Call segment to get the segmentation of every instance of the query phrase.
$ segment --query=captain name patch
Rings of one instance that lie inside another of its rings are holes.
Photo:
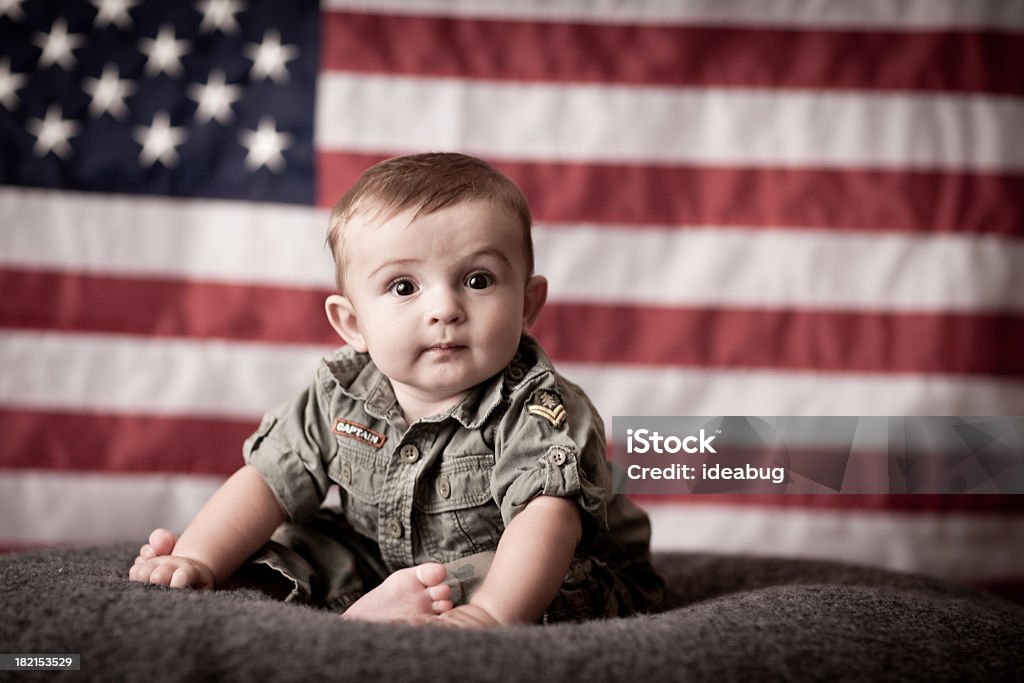
[[[379,449],[384,445],[387,439],[384,435],[372,430],[365,426],[342,418],[336,418],[332,430],[335,434],[351,438]]]

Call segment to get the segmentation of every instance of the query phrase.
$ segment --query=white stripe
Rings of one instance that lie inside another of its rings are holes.
[[[0,266],[54,268],[91,273],[202,279],[216,281],[245,281],[265,285],[330,286],[333,277],[330,254],[324,245],[328,212],[306,207],[221,200],[195,200],[70,192],[0,186]]]
[[[324,9],[384,13],[451,16],[536,21],[624,22],[635,23],[695,23],[761,26],[808,26],[865,28],[908,29],[987,27],[1008,29],[1024,27],[1024,4],[1014,1],[987,0],[979,2],[959,0],[799,0],[618,0],[456,0],[323,0]]]
[[[201,340],[164,339],[110,335],[25,332],[7,329],[0,332],[0,404],[85,412],[117,412],[159,415],[195,415],[252,418],[291,398],[312,382],[320,357],[327,349],[318,347]]]
[[[991,236],[878,234],[837,231],[702,228],[684,229],[615,229],[607,227],[567,226],[557,229],[537,228],[534,234],[537,270],[548,277],[553,298],[560,300],[690,306],[727,305],[748,307],[859,308],[894,311],[957,310],[1024,310],[1024,242]]]
[[[549,277],[551,301],[693,306],[791,307],[893,311],[1024,311],[1024,241],[993,236],[925,235],[891,233],[867,234],[824,229],[646,228],[549,225],[534,230],[537,271]],[[119,196],[115,197],[0,187],[0,267],[41,268],[108,275],[195,279],[229,283],[332,288],[333,268],[322,241],[327,212],[315,209],[287,209],[236,202],[192,202]]]
[[[129,540],[137,540],[141,546],[154,528],[163,527],[180,532],[220,484],[223,478],[182,475],[159,475],[62,473],[0,470],[0,545],[28,545],[65,543],[82,544]],[[132,558],[126,558],[125,573]]]
[[[1007,97],[928,94],[746,89],[697,89],[579,84],[516,83],[327,72],[319,78],[315,137],[318,149],[397,153],[442,149],[466,152],[492,158],[619,162],[690,163],[755,166],[804,166],[980,169],[989,171],[1024,169],[1024,136],[1006,135],[1024,120],[1024,99]]]
[[[807,416],[958,415],[1024,415],[1024,382],[991,378],[904,374],[800,372],[751,369],[713,370],[558,363],[559,371],[586,391],[610,427],[610,417],[616,415],[675,415],[686,416],[751,415]]]
[[[0,332],[0,405],[83,412],[105,412],[162,415],[195,415],[254,418],[308,386],[323,348],[231,342],[161,339],[94,334],[47,333],[7,329]],[[762,370],[711,370],[560,363],[560,371],[585,389],[609,424],[612,415],[1024,415],[1024,382],[983,377],[797,372]]]
[[[918,572],[955,579],[992,580],[1021,577],[1024,566],[1024,516],[951,513],[882,513],[875,511],[794,509],[784,510],[754,506],[727,506],[719,504],[645,504],[643,508],[652,516],[652,549],[656,551],[706,552],[768,556],[830,559],[897,570]]]

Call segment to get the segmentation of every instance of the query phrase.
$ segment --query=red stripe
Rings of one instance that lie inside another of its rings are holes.
[[[491,161],[522,188],[537,222],[629,225],[664,225],[811,228],[841,228],[853,230],[1014,235],[1024,234],[1024,204],[1017,199],[1024,195],[1024,174],[981,174],[879,170],[845,170],[773,168],[731,168]],[[318,204],[330,208],[366,168],[389,155],[318,152]]]
[[[760,367],[803,370],[1007,375],[1024,376],[1024,316],[903,313],[899,314],[721,308],[689,309],[604,305],[552,305],[544,310],[532,330],[553,358],[592,363],[621,362],[660,366]],[[580,330],[601,332],[581,335]]]
[[[244,440],[255,431],[258,421],[115,414],[85,414],[8,408],[0,410],[0,429],[5,445],[0,452],[0,467],[70,471],[133,472],[154,472],[228,475],[242,465],[241,447]]]
[[[534,22],[330,12],[323,16],[321,63],[326,70],[476,79],[707,87],[803,88],[981,92],[1013,95],[1024,92],[1024,72],[1006,65],[1024,63],[1024,41],[1019,34],[982,31],[925,31],[903,32],[727,27]]]
[[[271,343],[308,343],[334,345],[339,340],[326,321],[323,304],[327,293],[306,289],[197,282],[184,280],[123,278],[45,271],[0,270],[0,290],[9,294],[0,298],[0,327],[184,337],[263,341]]]
[[[780,369],[859,372],[890,372],[1024,376],[1024,356],[1016,350],[1024,347],[1024,316],[1009,315],[801,311],[724,308],[665,308],[633,305],[549,303],[532,330],[554,360],[625,365]],[[336,345],[340,343],[324,318],[322,303],[326,292],[307,290],[162,280],[127,279],[62,273],[0,269],[0,290],[11,294],[0,298],[0,328],[14,328],[311,344]],[[921,340],[942,340],[924,345]]]

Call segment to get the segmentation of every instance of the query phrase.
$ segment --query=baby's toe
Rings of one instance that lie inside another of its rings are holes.
[[[430,598],[435,601],[449,600],[451,589],[449,585],[444,583],[441,583],[430,587],[426,590]]]
[[[416,567],[416,575],[418,580],[425,586],[429,587],[437,585],[444,581],[447,575],[447,571],[443,564],[437,563],[425,563]]]

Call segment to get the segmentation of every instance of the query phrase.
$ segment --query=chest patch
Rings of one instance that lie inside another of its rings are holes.
[[[348,437],[378,449],[382,448],[387,439],[384,435],[372,430],[365,426],[342,418],[336,418],[332,428],[332,432],[340,436]]]

